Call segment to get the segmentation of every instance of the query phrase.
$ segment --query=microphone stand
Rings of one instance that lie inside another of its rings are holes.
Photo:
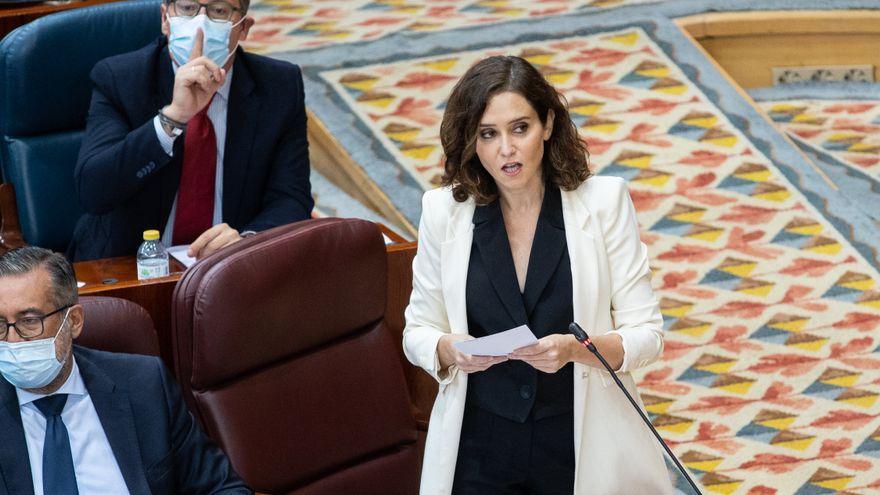
[[[577,323],[573,322],[569,325],[569,330],[581,344],[596,356],[605,368],[611,375],[618,387],[624,394],[644,422],[648,427],[690,485],[697,495],[702,495],[701,491],[677,458],[659,434],[653,425],[624,386],[616,374],[598,350],[584,330]]]

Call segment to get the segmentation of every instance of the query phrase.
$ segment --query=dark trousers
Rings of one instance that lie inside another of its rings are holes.
[[[574,488],[575,456],[574,452],[573,413],[569,412],[537,420],[530,415],[525,423],[518,423],[475,407],[466,407],[460,441],[452,493],[456,495],[501,495],[572,495]]]

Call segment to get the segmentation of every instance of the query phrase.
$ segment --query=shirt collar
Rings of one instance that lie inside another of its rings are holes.
[[[52,394],[36,394],[19,388],[15,388],[19,404],[21,406],[50,395],[62,393],[72,395],[86,395],[87,392],[75,359],[71,352],[70,358],[72,361],[72,368],[70,374],[64,383],[57,391]]]
[[[217,91],[217,95],[221,96],[223,100],[228,102],[231,85],[234,69],[234,63],[229,69],[223,84]],[[172,61],[172,68],[175,75],[179,69],[175,62]]]

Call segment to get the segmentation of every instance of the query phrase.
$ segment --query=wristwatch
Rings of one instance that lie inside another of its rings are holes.
[[[169,137],[175,138],[182,134],[186,128],[186,124],[170,118],[163,113],[161,108],[158,113],[159,121],[163,129]]]

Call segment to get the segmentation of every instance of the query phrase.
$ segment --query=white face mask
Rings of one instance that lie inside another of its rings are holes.
[[[55,341],[66,323],[69,310],[69,308],[54,338],[12,343],[0,340],[0,374],[10,383],[19,389],[37,389],[47,385],[56,378],[64,365],[64,361],[60,362],[56,359]]]
[[[212,21],[203,13],[191,18],[176,16],[170,16],[166,14],[170,29],[168,38],[169,50],[173,59],[179,66],[188,62],[195,40],[197,31],[200,27],[204,33],[203,44],[203,55],[215,62],[220,67],[224,66],[234,51],[230,52],[229,47],[229,40],[232,29],[244,21],[244,17],[234,24],[229,21]]]

